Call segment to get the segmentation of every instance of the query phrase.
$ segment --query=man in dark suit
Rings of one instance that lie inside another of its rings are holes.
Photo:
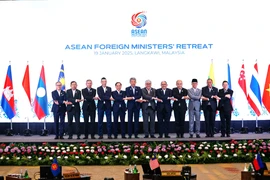
[[[105,77],[104,76],[101,80],[101,86],[97,88],[98,100],[98,105],[97,103],[98,111],[98,129],[99,139],[103,139],[103,125],[104,111],[106,115],[107,124],[106,122],[107,128],[108,139],[112,139],[111,134],[112,134],[111,129],[112,129],[111,114],[112,109],[111,104],[112,97],[111,96],[111,88],[107,86],[107,81]]]
[[[206,137],[214,137],[214,132],[216,113],[217,107],[217,103],[218,95],[217,97],[218,91],[218,90],[216,87],[212,86],[212,79],[209,78],[207,81],[207,86],[203,87],[202,90],[202,109],[204,113]]]
[[[134,132],[135,138],[140,138],[138,137],[139,123],[139,116],[141,105],[141,104],[143,101],[141,98],[142,94],[141,89],[140,87],[136,86],[136,78],[132,78],[134,77],[130,78],[130,86],[126,88],[126,93],[127,97],[124,99],[129,101],[127,102],[128,114],[128,134],[130,139],[132,137],[133,121],[133,115],[134,117]]]
[[[121,126],[121,134],[123,139],[127,138],[125,136],[125,117],[127,108],[126,105],[125,100],[124,100],[126,96],[126,92],[121,90],[122,86],[123,85],[119,82],[116,82],[115,86],[116,88],[116,90],[112,92],[112,96],[114,103],[113,102],[113,107],[114,127],[114,138],[117,139],[118,133],[118,120],[120,116]]]
[[[144,101],[143,103],[142,101],[142,106],[143,124],[143,128],[145,136],[144,138],[148,138],[149,136],[149,117],[150,119],[150,136],[151,138],[155,138],[155,114],[156,104],[155,100],[157,99],[156,96],[156,90],[150,86],[152,85],[152,84],[150,80],[146,80],[145,83],[145,88],[142,89],[142,97]]]
[[[65,106],[66,100],[66,92],[60,89],[62,88],[62,82],[56,82],[56,90],[52,91],[53,106],[52,107],[51,112],[53,112],[54,119],[55,133],[55,139],[63,139],[65,118],[66,108],[66,104]],[[60,125],[59,122],[59,118],[60,120]]]
[[[68,130],[69,138],[67,139],[72,139],[73,133],[72,127],[73,121],[74,116],[75,118],[77,138],[78,139],[80,139],[80,115],[81,109],[80,109],[81,95],[81,91],[77,89],[77,85],[76,81],[73,81],[69,84],[71,85],[71,89],[68,89],[67,92],[67,105],[68,123]]]
[[[82,107],[84,119],[84,132],[85,136],[84,139],[88,139],[89,129],[89,116],[90,118],[90,127],[91,139],[95,139],[95,129],[94,127],[95,123],[96,111],[96,107],[95,100],[97,100],[96,93],[96,89],[92,88],[92,80],[87,80],[86,83],[86,88],[82,89],[82,95],[84,100],[83,103]]]
[[[156,90],[157,102],[157,115],[159,131],[159,137],[157,138],[162,138],[164,133],[166,139],[171,137],[168,134],[169,130],[169,126],[171,115],[172,108],[171,105],[172,94],[172,90],[168,88],[167,87],[167,83],[166,81],[162,81],[161,84],[161,88]]]
[[[218,93],[219,100],[218,109],[220,114],[221,126],[221,137],[225,137],[225,132],[228,138],[229,136],[230,138],[230,133],[231,117],[231,113],[233,110],[232,104],[231,103],[231,99],[234,91],[228,88],[228,82],[224,80],[222,84],[223,88],[224,89],[220,89]]]
[[[178,80],[177,79],[176,84],[177,87],[172,89],[172,94],[174,98],[173,101],[174,99],[173,107],[175,119],[175,126],[176,130],[177,138],[181,137],[182,139],[184,136],[184,132],[185,132],[184,128],[185,122],[185,117],[187,109],[186,99],[188,99],[188,93],[187,89],[183,88],[182,85],[183,85],[182,80]]]

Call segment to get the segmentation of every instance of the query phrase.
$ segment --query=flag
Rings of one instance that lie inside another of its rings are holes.
[[[156,157],[156,155],[152,155],[154,156],[150,159],[149,163],[151,170],[153,170],[159,167],[160,167],[159,163]]]
[[[252,109],[253,109],[257,116],[260,116],[262,112],[262,107],[261,109],[262,103],[261,95],[260,88],[260,87],[258,79],[258,66],[257,62],[254,66],[254,70],[255,70],[252,75],[250,85],[250,92],[248,94],[248,101]]]
[[[64,66],[62,63],[59,74],[58,81],[62,83],[62,90],[65,90],[65,77],[64,70]]]
[[[228,83],[228,88],[231,89],[231,79],[230,66],[228,62],[227,66],[228,80],[227,79]]]
[[[215,84],[214,71],[214,67],[213,62],[211,62],[210,69],[209,73],[208,78],[211,78],[213,83],[213,87]]]
[[[3,110],[9,119],[12,119],[15,115],[16,114],[15,107],[14,94],[13,87],[12,76],[11,69],[11,65],[9,65],[8,68],[6,77],[3,91],[2,96],[1,102],[1,106]]]
[[[270,66],[269,64],[267,73],[266,77],[264,89],[263,93],[263,97],[262,100],[265,107],[268,111],[270,114]]]
[[[30,103],[31,104],[30,85],[30,80],[29,69],[29,65],[27,64],[25,72],[22,83],[22,85],[25,91],[27,96]]]
[[[48,102],[47,98],[46,83],[45,76],[44,67],[42,64],[42,67],[38,84],[35,98],[34,103],[34,110],[39,120],[47,115],[48,115]]]
[[[247,98],[246,80],[245,73],[245,69],[244,64],[242,64],[240,74],[238,81],[239,86],[240,86],[244,93]]]
[[[264,166],[263,162],[259,153],[257,154],[256,154],[254,159],[253,162],[253,166],[256,171],[260,170],[260,169],[264,168]]]
[[[58,176],[60,172],[60,169],[56,158],[55,157],[51,166],[51,171],[54,177]]]

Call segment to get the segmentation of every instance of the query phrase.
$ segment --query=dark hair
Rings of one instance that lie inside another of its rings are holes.
[[[102,80],[106,80],[105,76],[104,78],[103,76],[101,79],[102,82]]]
[[[92,80],[91,79],[87,79],[86,82],[91,81],[92,83]]]
[[[116,81],[115,86],[119,83],[121,85],[122,85],[121,82],[117,82]]]
[[[222,83],[223,86],[224,83],[228,83],[228,81],[224,80]]]
[[[72,85],[72,83],[76,83],[77,85],[77,82],[75,81],[71,81],[70,85]]]
[[[62,83],[59,81],[58,80],[55,84],[56,86],[59,82],[62,86]]]
[[[207,81],[210,80],[213,82],[214,81],[210,78],[208,78]]]
[[[131,77],[130,80],[131,82],[131,80],[135,80],[136,82],[136,78],[135,77]]]

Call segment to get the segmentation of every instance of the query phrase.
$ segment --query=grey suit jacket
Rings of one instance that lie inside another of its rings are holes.
[[[155,110],[156,106],[156,104],[155,100],[152,99],[152,97],[156,97],[156,90],[153,88],[151,88],[150,93],[149,95],[148,92],[146,88],[143,88],[142,91],[142,95],[143,99],[147,100],[149,102],[143,102],[142,104],[142,108],[143,110],[147,109],[147,108],[149,105],[150,102],[152,108]]]
[[[202,92],[201,89],[199,89],[197,88],[195,93],[193,88],[189,89],[188,90],[188,95],[190,98],[188,108],[190,110],[194,110],[194,107],[196,111],[200,111],[201,104],[200,100]]]

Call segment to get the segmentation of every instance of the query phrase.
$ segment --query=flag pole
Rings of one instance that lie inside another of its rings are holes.
[[[13,129],[12,118],[10,120],[10,129],[12,130]]]
[[[44,117],[44,130],[46,130],[46,117]]]

